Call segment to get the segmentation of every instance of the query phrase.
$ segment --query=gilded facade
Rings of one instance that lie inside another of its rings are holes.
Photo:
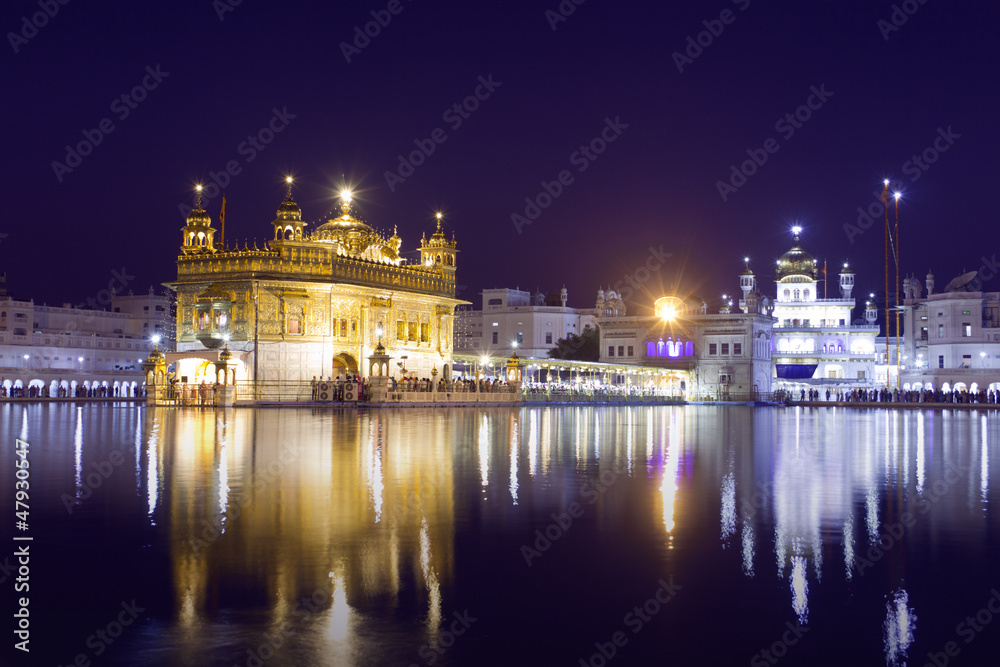
[[[238,380],[302,381],[348,373],[367,374],[365,360],[381,340],[392,359],[390,374],[400,378],[403,371],[430,378],[433,368],[447,378],[452,366],[452,330],[455,306],[466,302],[455,299],[456,241],[442,233],[440,213],[431,238],[421,237],[419,263],[410,263],[401,256],[402,240],[395,232],[388,238],[357,217],[349,191],[343,191],[339,210],[310,233],[288,185],[288,192],[271,224],[272,239],[263,248],[216,246],[213,222],[199,203],[186,220],[176,282],[169,284],[177,293],[177,321],[178,377],[190,382],[211,381],[210,361],[225,344],[239,361]]]

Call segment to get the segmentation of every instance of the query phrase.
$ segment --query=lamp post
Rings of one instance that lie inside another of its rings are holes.
[[[489,358],[486,354],[480,358],[481,366],[482,380],[485,380],[486,372],[487,367],[489,363]],[[477,370],[475,383],[477,393],[479,390],[480,374]]]

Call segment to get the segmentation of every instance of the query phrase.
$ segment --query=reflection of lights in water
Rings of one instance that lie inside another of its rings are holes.
[[[822,541],[817,531],[812,536],[811,548],[813,557],[814,575],[818,581],[822,581],[822,568],[823,556]]]
[[[854,560],[854,537],[853,520],[852,515],[848,514],[845,521],[843,530],[844,542],[844,558],[846,573],[846,580],[849,581],[852,579],[852,572]]]
[[[83,440],[82,429],[82,408],[77,407],[76,426],[74,438],[74,458],[76,489],[76,498],[80,499],[83,484],[82,481],[82,444]]]
[[[351,612],[348,602],[345,583],[343,575],[330,572],[332,587],[331,606],[329,612],[329,636],[335,640],[341,640],[347,638]]]
[[[794,408],[795,420],[795,437],[794,435],[795,449],[796,453],[798,453],[800,444],[800,429],[801,423],[802,409],[799,405]]]
[[[893,459],[891,455],[892,441],[891,437],[890,420],[891,417],[889,411],[885,411],[885,435],[883,451],[884,455],[884,473],[887,484],[891,480],[892,474],[892,463]]]
[[[218,476],[219,484],[218,495],[220,519],[220,531],[223,535],[226,530],[226,517],[228,509],[228,500],[230,488],[228,484],[227,440],[225,425],[220,418],[219,425],[222,430],[222,436],[220,442]]]
[[[792,567],[789,581],[792,594],[792,605],[800,624],[804,625],[808,625],[808,595],[809,589],[807,577],[807,566],[806,559],[800,555],[796,555],[791,558]]]
[[[479,457],[479,462],[482,484],[483,487],[488,486],[489,460],[489,431],[488,418],[484,415],[481,419],[480,423],[478,449]]]
[[[422,518],[420,537],[420,563],[425,582],[429,590],[427,625],[428,632],[436,632],[441,619],[441,594],[437,575],[430,563],[431,553],[431,546],[428,526],[426,518]]]
[[[667,453],[667,458],[664,465],[662,483],[660,488],[663,504],[663,520],[666,531],[670,539],[670,544],[669,548],[673,548],[672,541],[673,537],[671,534],[675,526],[674,518],[676,495],[678,488],[679,462],[680,456],[677,445],[672,444]]]
[[[627,424],[626,428],[627,438],[626,448],[628,473],[630,477],[632,473],[633,459],[633,451],[634,447],[633,442],[633,431],[634,427],[633,422],[633,413],[632,409],[627,409],[626,415],[627,419]]]
[[[384,485],[382,461],[382,448],[381,425],[376,423],[369,439],[368,448],[369,465],[368,470],[371,492],[372,503],[375,514],[375,524],[379,523],[381,518],[383,502]]]
[[[143,422],[141,406],[136,408],[136,430],[134,438],[136,471],[136,488],[137,496],[141,496],[141,470],[142,430],[142,426]]]
[[[157,504],[158,496],[158,469],[157,452],[159,423],[155,416],[153,420],[153,425],[149,436],[147,450],[147,486],[148,516],[152,519]],[[150,522],[155,526],[155,521]]]
[[[909,428],[910,420],[908,419],[903,420],[903,454],[902,458],[903,466],[902,476],[899,478],[904,486],[909,484],[910,455]],[[897,415],[897,423],[899,420],[901,416]]]
[[[27,408],[23,408],[22,415],[21,429],[19,437],[21,440],[28,441],[28,412]],[[78,420],[80,415],[81,408],[78,408]]]
[[[574,450],[575,460],[579,463],[581,460],[581,437],[580,416],[580,408],[577,408],[573,419],[571,423],[575,426],[575,431]]]
[[[778,579],[783,578],[784,574],[785,564],[786,545],[784,535],[776,525],[775,530],[775,552],[777,564],[777,569]]]
[[[400,585],[400,542],[397,530],[397,526],[394,522],[390,529],[389,550],[389,572],[393,594],[398,596]]]
[[[194,627],[198,620],[198,615],[195,606],[195,594],[193,588],[189,587],[183,592],[183,597],[178,614],[180,626],[189,630]]]
[[[600,453],[599,446],[600,448],[600,432],[599,419],[596,413],[593,415],[594,421],[594,425],[592,431],[594,439],[594,453],[595,461],[599,461]]]
[[[142,497],[142,406],[136,406],[135,411],[135,438],[132,440],[135,445],[135,495]]]
[[[519,435],[516,418],[515,418],[511,436],[510,449],[510,473],[509,488],[515,507],[518,503],[518,445]]]
[[[654,427],[654,415],[651,407],[647,417],[647,430],[646,453],[646,458],[647,476],[651,476],[652,470],[651,464],[654,447],[654,435],[653,431]]]
[[[884,645],[887,664],[894,666],[906,664],[907,650],[914,640],[914,634],[917,618],[913,608],[908,607],[908,593],[901,589],[894,593],[893,598],[887,601],[886,606],[887,613],[883,628],[884,632]]]
[[[988,480],[988,463],[989,459],[987,443],[987,419],[984,414],[981,418],[981,479],[981,496],[984,503],[987,502]]]
[[[549,436],[541,438],[542,444],[542,458],[543,474],[549,474],[551,470],[551,454],[554,443],[559,446],[554,437]],[[540,433],[548,434],[552,433],[551,419],[552,411],[546,411],[542,417],[542,423]]]
[[[742,539],[743,573],[749,577],[754,577],[754,567],[753,563],[755,546],[755,538],[753,528],[749,522],[745,520],[743,524]]]
[[[917,469],[916,474],[917,484],[916,489],[918,494],[923,495],[923,490],[925,479],[925,456],[924,433],[924,417],[923,413],[917,413],[917,444],[916,461]]]
[[[538,462],[538,433],[537,412],[532,412],[529,419],[529,474],[533,477],[536,475]]]
[[[878,501],[875,492],[875,487],[874,483],[870,483],[866,493],[866,522],[869,540],[874,543],[878,540]]]
[[[735,533],[736,513],[735,488],[735,482],[733,473],[731,470],[723,479],[722,486],[721,513],[721,536],[724,548],[728,539]]]

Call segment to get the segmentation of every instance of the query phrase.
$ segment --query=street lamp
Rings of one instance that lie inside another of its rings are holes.
[[[30,356],[29,354],[25,354],[24,353],[23,358],[25,362],[25,369],[27,369],[30,367],[29,360]]]
[[[987,354],[984,350],[980,352],[981,362],[981,367],[985,368],[985,360],[987,356]]]

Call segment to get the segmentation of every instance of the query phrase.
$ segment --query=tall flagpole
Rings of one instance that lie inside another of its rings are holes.
[[[889,386],[889,301],[889,266],[888,262],[889,256],[889,227],[888,204],[888,190],[889,180],[885,178],[882,199],[885,210],[885,321],[886,355],[886,390]]]
[[[897,375],[896,388],[900,389],[900,372],[901,368],[900,357],[900,335],[899,331],[900,321],[899,298],[900,272],[900,245],[898,204],[901,194],[898,192],[894,193],[895,201],[895,225],[894,248],[896,263],[896,348]]]

